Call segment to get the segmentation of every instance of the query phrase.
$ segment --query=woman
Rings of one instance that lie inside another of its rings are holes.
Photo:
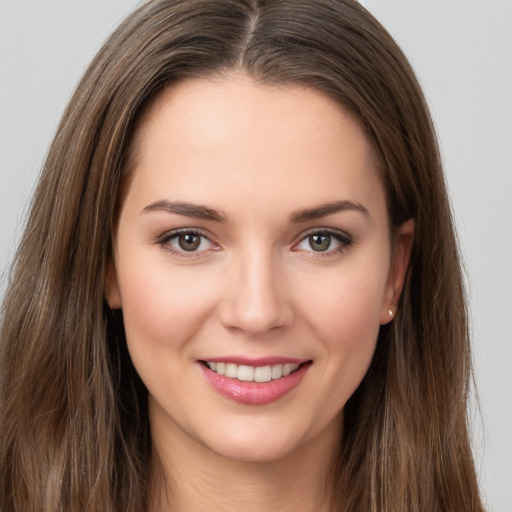
[[[467,433],[466,405],[470,363],[465,308],[457,250],[434,133],[421,91],[404,56],[381,26],[355,1],[170,1],[162,0],[146,3],[120,26],[90,65],[66,111],[47,158],[5,302],[2,327],[0,461],[2,510],[260,510],[271,505],[276,509],[361,511],[482,510]]]

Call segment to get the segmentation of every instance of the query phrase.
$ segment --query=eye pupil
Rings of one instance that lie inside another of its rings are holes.
[[[193,251],[197,250],[200,244],[201,240],[199,235],[188,233],[186,233],[179,236],[178,241],[180,249],[187,251]]]
[[[314,234],[309,237],[309,242],[311,247],[314,251],[321,252],[326,250],[329,248],[331,241],[331,236],[323,234]]]

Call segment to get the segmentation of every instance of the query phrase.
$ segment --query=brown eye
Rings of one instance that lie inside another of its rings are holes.
[[[196,251],[199,247],[201,243],[201,236],[197,234],[191,233],[185,233],[178,236],[178,244],[180,249],[184,251]]]
[[[293,247],[293,250],[306,252],[312,255],[316,253],[323,256],[334,255],[342,252],[353,243],[350,235],[338,230],[323,230],[319,229],[315,231],[305,235],[299,243]]]
[[[159,239],[157,241],[160,246],[168,250],[175,255],[185,257],[200,256],[207,252],[219,250],[219,247],[209,239],[207,235],[195,230],[181,229],[183,230],[176,230],[165,234]]]
[[[328,250],[331,244],[331,236],[327,234],[316,234],[308,236],[308,240],[309,244],[312,250],[316,252],[322,252]]]

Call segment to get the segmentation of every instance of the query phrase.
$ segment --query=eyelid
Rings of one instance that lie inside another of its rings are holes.
[[[156,238],[154,243],[173,254],[186,258],[199,257],[210,251],[215,251],[220,249],[219,245],[211,238],[213,238],[211,234],[200,228],[190,228],[185,228],[172,229],[163,233]],[[178,249],[169,245],[169,242],[182,234],[190,234],[197,235],[207,240],[211,244],[212,248],[204,250],[194,251],[187,251]]]
[[[332,255],[343,251],[353,243],[353,237],[341,230],[333,228],[325,228],[319,227],[310,229],[300,234],[299,240],[293,244],[292,249],[294,251],[302,251],[302,249],[297,249],[298,245],[305,241],[309,237],[315,235],[327,235],[333,237],[339,242],[340,246],[334,249],[330,249],[325,251],[314,251],[312,248],[310,251],[304,250],[308,255],[312,255],[320,257]]]

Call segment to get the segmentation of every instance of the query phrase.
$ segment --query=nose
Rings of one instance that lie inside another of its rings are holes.
[[[289,299],[285,281],[282,273],[272,254],[263,254],[259,251],[250,253],[231,262],[229,274],[226,278],[225,284],[226,288],[219,315],[223,325],[231,330],[237,330],[249,336],[261,335],[290,325],[293,319],[293,309]]]

